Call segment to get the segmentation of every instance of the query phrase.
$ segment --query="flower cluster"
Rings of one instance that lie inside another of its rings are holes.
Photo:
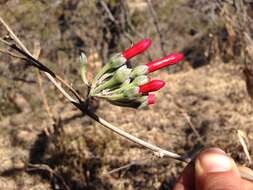
[[[144,52],[151,44],[151,39],[143,39],[128,49],[111,57],[108,61],[94,78],[91,86],[90,95],[96,97],[103,98],[116,105],[137,108],[141,108],[151,104],[154,104],[155,100],[155,95],[151,93],[160,89],[165,85],[165,81],[150,79],[147,75],[150,73],[163,68],[169,65],[176,64],[184,58],[183,54],[179,53],[173,53],[166,56],[162,58],[143,65],[138,66],[134,68],[128,68],[126,62],[135,56]]]

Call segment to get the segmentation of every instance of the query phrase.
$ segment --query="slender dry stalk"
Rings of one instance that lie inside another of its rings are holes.
[[[44,70],[42,70],[48,78],[65,97],[66,98],[76,107],[81,111],[86,114],[94,120],[96,121],[106,128],[123,137],[147,149],[152,151],[156,156],[161,157],[166,157],[174,159],[185,162],[189,162],[192,160],[187,157],[182,156],[178,154],[163,149],[157,146],[142,140],[124,131],[119,128],[114,126],[105,120],[96,115],[95,113],[89,110],[89,105],[86,105],[86,102],[81,101],[81,99],[77,99],[77,97],[73,98],[61,85],[61,84],[56,81],[54,72],[53,72],[32,56],[32,55],[12,30],[0,16],[0,22],[5,28],[9,33],[11,37],[22,49],[19,49],[16,45],[10,44],[7,43],[1,40],[3,42],[11,48],[15,49],[16,50],[24,56],[25,56],[27,61],[37,65],[33,65],[39,68],[41,68],[37,66],[44,66],[42,67],[48,69],[48,71]],[[247,172],[246,170],[240,171],[240,166],[239,169],[241,176],[245,179],[253,181],[253,173],[251,169],[250,171],[252,172]],[[65,86],[69,90],[74,94],[78,94],[70,85],[66,83]],[[62,80],[61,82],[65,83],[66,81]]]
[[[44,70],[43,71],[51,82],[55,85],[58,90],[75,106],[81,111],[86,114],[94,120],[96,121],[106,128],[109,129],[115,133],[143,147],[152,151],[156,156],[163,157],[167,157],[186,162],[189,162],[190,160],[178,154],[163,149],[157,146],[142,140],[114,126],[105,120],[101,118],[94,113],[89,110],[89,105],[86,105],[86,102],[81,101],[81,97],[80,99],[73,98],[55,79],[52,71],[50,69],[50,73],[49,73]],[[21,53],[30,61],[36,62],[36,63],[40,65],[44,65],[32,56],[32,55],[17,36],[15,34],[12,30],[2,18],[0,16],[0,21],[9,33],[10,35],[13,39],[22,49],[22,50],[26,52],[18,51]],[[66,84],[65,85],[66,81],[60,80],[61,82],[63,81],[65,86],[69,90],[74,94],[78,94],[70,85]],[[16,46],[12,46],[12,44],[8,44],[11,48],[15,47],[17,49],[19,48]]]
[[[46,171],[48,172],[50,177],[54,177],[60,180],[65,190],[71,190],[69,186],[66,183],[63,177],[56,172],[50,167],[48,165],[42,164],[28,164],[27,171],[31,171],[29,172],[37,170]]]
[[[26,59],[24,57],[17,54],[11,52],[7,50],[1,49],[0,47],[0,52],[4,54],[7,54],[13,57],[20,59]]]
[[[136,137],[131,135],[128,133],[114,126],[105,120],[99,117],[94,113],[87,110],[86,113],[88,115],[93,119],[105,127],[109,129],[115,133],[123,137],[148,149],[154,152],[155,155],[162,158],[163,157],[167,157],[182,161],[187,162],[191,161],[190,160],[178,154],[174,153],[170,151],[165,150],[155,145],[151,144]]]
[[[98,1],[102,6],[104,10],[105,10],[107,14],[109,19],[120,29],[125,37],[131,42],[133,42],[133,36],[130,34],[124,31],[120,25],[119,21],[115,18],[109,8],[104,0],[100,0]]]
[[[247,136],[244,131],[240,130],[237,130],[237,134],[239,141],[243,148],[245,154],[249,162],[250,165],[252,162],[248,149],[246,141],[247,143],[248,141]]]
[[[104,0],[99,0],[100,3],[107,14],[109,19],[122,31],[124,36],[131,42],[129,43],[133,43],[134,39],[132,34],[126,31],[124,28],[122,30],[122,25],[124,25],[119,23],[119,22],[114,16]],[[126,10],[124,5],[124,0],[121,0],[122,7],[124,8],[124,13],[126,16],[127,27],[129,28],[132,33],[139,38],[144,38],[144,35],[143,35],[137,31],[131,22],[128,15],[128,10]],[[147,57],[150,62],[152,59],[152,57],[149,51],[147,49]],[[162,53],[165,54],[165,53],[166,52]],[[162,41],[164,42],[163,39]]]
[[[44,107],[50,120],[54,123],[55,123],[56,119],[54,116],[54,115],[51,108],[50,107],[48,103],[48,101],[47,97],[43,88],[41,74],[39,70],[36,70],[36,76],[37,82],[39,86],[40,95],[41,95]],[[41,51],[41,47],[40,47],[39,43],[35,43],[34,46],[34,52],[33,54],[34,58],[38,59]],[[48,137],[50,134],[50,132],[49,127],[45,127],[44,130],[45,133]]]
[[[161,51],[164,56],[166,55],[165,46],[164,38],[160,28],[159,23],[158,21],[156,12],[153,6],[153,4],[151,0],[146,0],[146,2],[148,6],[151,17],[157,33],[159,35],[160,45]]]
[[[36,60],[21,41],[16,35],[5,21],[0,16],[0,22],[5,28],[9,33],[10,37],[17,43],[27,55],[26,55],[23,55],[27,57],[28,54],[29,57],[28,58]],[[45,72],[45,73],[48,78],[60,91],[69,101],[73,102],[77,102],[76,100],[69,95],[55,79],[55,76],[53,76],[49,73]],[[57,77],[58,80],[68,87],[69,90],[75,94],[76,94],[76,91],[66,82],[62,79],[60,78],[62,77]],[[5,44],[8,45],[13,45],[11,44]]]
[[[201,136],[192,122],[191,123],[191,119],[189,115],[188,113],[187,115],[187,113],[181,104],[177,101],[170,95],[169,96],[175,104],[176,107],[181,113],[185,119],[189,126],[192,130],[195,135],[202,144],[204,144],[204,142]]]

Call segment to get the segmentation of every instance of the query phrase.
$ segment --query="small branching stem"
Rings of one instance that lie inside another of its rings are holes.
[[[70,95],[61,85],[61,84],[56,81],[54,75],[53,77],[50,73],[54,73],[49,68],[50,72],[43,71],[48,78],[65,97],[74,105],[81,111],[86,114],[94,120],[101,124],[104,127],[125,138],[150,150],[154,152],[154,154],[160,157],[167,157],[182,161],[188,162],[189,160],[186,158],[177,154],[163,149],[157,146],[142,140],[114,126],[105,120],[96,115],[94,112],[89,111],[88,107],[84,106],[84,103],[80,100],[82,99],[77,100]],[[32,59],[32,61],[36,62],[41,65],[45,66],[32,56],[32,55],[29,51],[21,41],[15,34],[12,30],[0,16],[0,21],[9,33],[12,38],[22,49],[26,54],[22,54],[29,60]],[[59,77],[57,79],[64,83],[65,86],[74,94],[78,94],[71,86],[67,84],[68,83]],[[14,44],[9,44],[10,48]],[[19,48],[16,45],[15,48]]]
[[[140,139],[134,136],[115,126],[98,116],[93,112],[89,110],[89,106],[85,104],[79,96],[77,92],[65,81],[58,76],[54,74],[54,72],[49,69],[43,64],[33,57],[33,56],[12,30],[0,16],[0,22],[5,28],[9,33],[11,37],[15,42],[15,43],[21,47],[20,49],[15,45],[7,43],[1,40],[6,45],[13,49],[18,50],[22,50],[18,52],[27,58],[25,59],[30,63],[38,64],[44,68],[47,68],[49,72],[42,70],[48,78],[63,95],[74,105],[81,111],[86,114],[91,118],[99,123],[104,127],[121,136],[126,139],[135,143],[147,149],[152,151],[156,156],[161,157],[166,157],[189,163],[191,159],[161,148],[157,146]],[[244,173],[240,172],[241,176],[246,179],[253,181],[252,175],[249,175],[249,172]],[[61,82],[71,92],[78,97],[73,97],[62,87]],[[59,79],[60,83],[59,83],[54,79]],[[89,97],[86,101],[86,103],[89,102]],[[42,69],[38,65],[37,68]]]

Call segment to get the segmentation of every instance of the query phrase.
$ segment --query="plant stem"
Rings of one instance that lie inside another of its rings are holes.
[[[185,162],[189,162],[190,161],[188,158],[184,158],[184,157],[180,155],[163,149],[155,145],[151,144],[136,137],[131,135],[128,133],[111,124],[105,120],[99,117],[94,113],[88,110],[86,110],[86,114],[93,119],[99,123],[106,128],[129,140],[146,148],[154,152],[155,154],[156,155],[160,157],[167,157],[175,159],[181,161]]]
[[[81,111],[99,123],[104,127],[125,138],[148,149],[153,151],[156,155],[160,157],[165,156],[178,160],[186,162],[188,160],[181,156],[177,154],[163,149],[144,141],[136,137],[135,137],[128,133],[114,126],[108,122],[98,116],[94,113],[88,110],[87,107],[82,107],[84,106],[82,102],[81,103],[77,100],[75,99],[64,90],[58,82],[56,82],[53,76],[46,72],[44,72],[46,75],[50,80],[71,103]],[[0,21],[7,30],[11,35],[16,43],[19,44],[22,49],[31,57],[32,57],[32,55],[11,29],[0,16]],[[70,85],[66,85],[66,86],[69,90]]]
[[[173,158],[174,159],[188,163],[192,160],[191,159],[169,151],[163,149],[157,146],[142,140],[116,127],[105,120],[96,115],[95,113],[90,111],[86,105],[84,108],[84,104],[81,100],[77,100],[70,95],[60,86],[62,85],[58,83],[52,75],[44,71],[43,71],[49,79],[71,103],[81,111],[86,114],[94,120],[101,124],[102,126],[123,137],[137,144],[142,146],[147,149],[153,151],[156,156],[163,157]],[[11,29],[1,17],[0,16],[0,21],[6,29],[10,34],[13,39],[23,50],[27,54],[22,54],[26,57],[28,62],[32,60],[29,59],[34,59],[33,61],[38,62],[36,63],[42,64],[36,59],[32,56],[32,55]],[[244,170],[240,170],[239,166],[239,170],[241,177],[250,181],[253,181],[253,174],[248,171]],[[74,95],[78,93],[66,82],[58,76],[58,78],[57,79],[61,81]],[[49,71],[53,73],[51,70]]]

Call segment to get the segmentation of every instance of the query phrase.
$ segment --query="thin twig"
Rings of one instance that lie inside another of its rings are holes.
[[[129,163],[124,165],[111,170],[101,175],[110,175],[112,174],[120,171],[123,170],[130,168],[132,166],[137,165],[141,165],[145,164],[152,159],[148,158],[143,158],[145,159],[134,160]]]
[[[195,135],[199,140],[203,145],[204,143],[204,142],[201,136],[194,125],[193,124],[189,115],[182,109],[180,109],[181,112],[184,117],[192,130]]]
[[[94,113],[88,110],[85,105],[72,97],[61,87],[59,83],[55,81],[54,77],[49,74],[49,73],[45,72],[46,75],[67,99],[80,110],[84,113],[86,114],[106,128],[129,140],[146,148],[154,152],[156,156],[163,157],[169,157],[178,160],[187,162],[190,161],[186,158],[177,154],[163,149],[155,145],[151,144],[136,137],[114,126],[108,122],[98,116]],[[12,37],[14,41],[18,43],[24,50],[27,54],[27,55],[34,59],[31,54],[23,44],[14,33],[9,26],[5,23],[1,17],[0,16],[0,21],[5,27],[8,31]],[[42,63],[35,59],[36,62],[43,65]]]
[[[90,111],[87,106],[82,105],[85,103],[79,101],[75,99],[67,93],[53,77],[49,73],[45,72],[46,75],[50,80],[60,91],[67,99],[81,111],[99,123],[106,128],[109,129],[115,133],[141,146],[154,152],[155,155],[159,157],[167,157],[175,159],[181,161],[189,163],[192,160],[187,157],[184,157],[172,152],[163,149],[155,145],[151,144],[136,137],[114,126],[108,122],[98,116],[93,112]],[[14,33],[9,26],[5,23],[1,17],[0,18],[0,22],[2,23],[12,36],[13,40],[20,45],[30,58],[34,59],[29,51],[26,48]],[[245,179],[253,181],[253,176],[248,172],[244,173],[240,172],[241,176]],[[42,64],[37,60],[35,59],[38,63]],[[50,72],[52,72],[51,69]]]
[[[121,136],[125,138],[150,150],[154,152],[155,155],[162,158],[163,157],[167,157],[182,161],[187,162],[191,161],[187,158],[183,157],[180,155],[163,149],[155,145],[151,144],[136,137],[131,135],[128,133],[114,126],[108,122],[103,119],[99,117],[94,113],[88,110],[85,112],[93,119],[102,125],[106,128],[107,128]]]
[[[131,34],[128,33],[123,30],[120,24],[117,20],[113,15],[109,8],[105,2],[104,0],[99,0],[99,1],[103,8],[106,12],[109,18],[116,26],[117,27],[118,27],[121,32],[122,30],[123,35],[131,42],[133,42],[133,38]]]
[[[47,113],[49,118],[53,121],[55,121],[55,119],[51,109],[50,109],[46,95],[44,90],[42,84],[41,74],[39,70],[36,70],[37,82],[39,86],[40,93],[43,101],[43,104]],[[40,45],[35,43],[35,49],[33,54],[34,58],[38,59],[41,51]]]
[[[34,64],[34,66],[41,70],[46,74],[48,74],[54,78],[60,81],[61,83],[62,84],[66,86],[71,93],[73,93],[76,98],[77,98],[78,102],[81,102],[82,100],[82,99],[75,89],[70,85],[63,79],[59,76],[57,75],[53,72],[47,67],[39,61],[33,57],[22,50],[14,44],[11,44],[10,47],[16,50],[23,55],[27,57],[27,61],[30,63]]]
[[[0,38],[0,42],[1,42],[6,45],[9,46],[12,44],[2,38]],[[1,21],[1,20],[0,19],[0,21]]]
[[[153,23],[157,32],[159,36],[160,43],[160,47],[163,55],[164,55],[165,57],[166,53],[164,45],[165,46],[164,38],[160,28],[159,23],[157,17],[157,15],[155,11],[151,0],[146,0],[146,2],[150,11],[150,14],[152,18]]]
[[[248,141],[246,134],[241,130],[237,130],[237,134],[239,141],[243,148],[245,154],[249,162],[250,165],[252,162],[248,148],[246,143]],[[246,142],[244,141],[246,140]]]
[[[0,52],[6,54],[7,54],[13,57],[20,59],[26,59],[24,57],[17,54],[11,52],[7,50],[3,49],[0,48]]]
[[[120,24],[117,20],[113,15],[109,8],[105,2],[104,0],[99,0],[100,3],[108,15],[108,17],[122,32],[125,37],[132,43],[133,43],[133,36],[129,33],[123,28],[122,29],[123,24]],[[126,17],[126,21],[129,28],[134,34],[140,38],[141,38],[145,37],[138,32],[136,30],[129,19],[128,18],[127,10],[124,9]],[[147,51],[147,56],[149,61],[150,60],[151,62],[152,58],[150,54],[149,51]],[[125,7],[124,6],[123,3],[125,2],[123,1],[121,1],[121,6]]]
[[[181,113],[192,130],[195,135],[202,144],[204,144],[204,143],[203,139],[199,133],[196,129],[196,128],[192,122],[190,117],[185,110],[181,104],[177,101],[170,95],[169,96],[175,104],[175,105],[177,108]]]
[[[118,24],[118,22],[117,21],[111,12],[106,3],[102,0],[99,1],[102,6],[107,13],[110,20],[116,24],[117,26]]]
[[[53,170],[50,166],[43,164],[33,164],[29,163],[28,166],[27,171],[31,171],[38,170],[46,171],[48,172],[50,176],[54,176],[60,180],[63,186],[66,190],[71,190],[69,186],[66,183],[63,177]]]
[[[32,56],[32,55],[24,45],[15,34],[12,30],[2,18],[0,16],[0,21],[9,33],[13,39],[31,58]],[[79,102],[72,97],[62,88],[61,84],[60,84],[55,80],[53,76],[46,72],[44,72],[45,74],[48,78],[60,91],[70,102],[74,102],[78,103]],[[69,84],[68,87],[71,87]],[[73,88],[69,88],[70,90]],[[64,81],[63,79],[62,81]]]

